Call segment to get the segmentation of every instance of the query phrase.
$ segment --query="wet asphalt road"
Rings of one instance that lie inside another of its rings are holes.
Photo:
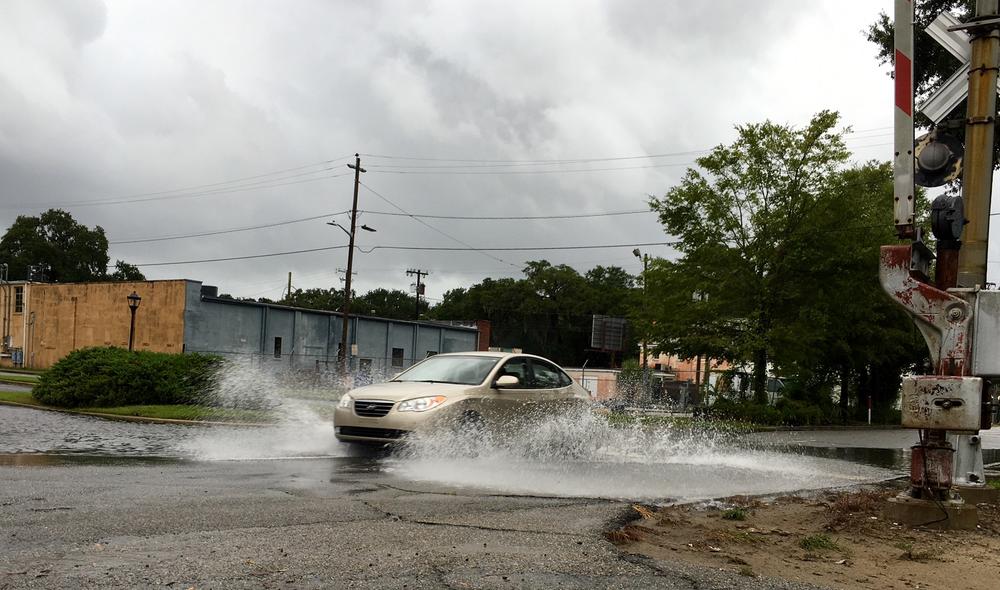
[[[792,584],[625,555],[603,539],[603,531],[635,516],[628,501],[513,495],[410,479],[386,468],[382,453],[349,450],[328,439],[329,425],[295,425],[292,440],[254,430],[131,424],[0,406],[0,589],[15,588],[686,588],[802,588]],[[900,433],[887,433],[893,444]]]

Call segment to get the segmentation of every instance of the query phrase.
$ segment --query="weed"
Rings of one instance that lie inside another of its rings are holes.
[[[840,550],[839,545],[827,535],[823,534],[816,534],[802,538],[799,542],[799,546],[803,549],[810,552],[817,552],[827,550]]]
[[[733,507],[722,512],[721,518],[726,520],[741,521],[745,520],[748,516],[748,512],[745,508],[739,507]]]
[[[924,551],[914,550],[914,546],[912,542],[906,541],[895,544],[894,546],[904,552],[899,556],[899,559],[914,561],[928,561],[934,559],[933,554],[929,551]]]
[[[718,543],[758,544],[766,541],[762,536],[753,534],[745,531],[738,531],[734,532],[723,530],[719,530],[710,535],[710,539]]]
[[[739,574],[747,577],[757,577],[753,570],[749,565],[745,565],[739,568]]]

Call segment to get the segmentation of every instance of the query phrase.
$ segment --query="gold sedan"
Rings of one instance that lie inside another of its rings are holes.
[[[467,427],[500,423],[530,414],[553,414],[567,411],[572,406],[591,403],[589,393],[552,362],[534,355],[494,352],[465,352],[434,355],[416,364],[387,382],[353,389],[342,397],[335,412],[334,421],[336,437],[344,442],[392,443],[420,428],[449,426]]]

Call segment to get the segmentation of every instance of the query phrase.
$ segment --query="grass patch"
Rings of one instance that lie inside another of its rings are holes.
[[[87,412],[157,419],[255,423],[264,423],[276,421],[273,413],[265,410],[235,409],[193,405],[129,405],[113,407],[89,407],[70,410],[76,412]],[[39,402],[28,392],[11,392],[0,391],[0,401],[12,402],[41,407],[50,407]]]
[[[996,489],[1000,489],[1000,479],[997,479],[993,480],[988,480],[987,485],[991,487]]]
[[[725,520],[740,521],[746,520],[749,514],[747,509],[740,507],[733,507],[722,512],[721,518]]]
[[[0,382],[6,382],[22,384],[34,384],[38,382],[38,375],[10,375],[4,374],[0,376]]]
[[[799,542],[799,546],[803,549],[810,552],[817,552],[829,550],[841,550],[840,546],[831,538],[827,535],[823,534],[816,534],[802,538]]]
[[[274,421],[274,416],[269,412],[261,410],[238,409],[178,404],[180,405],[134,405],[110,407],[94,407],[80,408],[78,411],[159,419],[171,419],[201,421],[241,422],[269,422]]]
[[[42,405],[38,401],[33,398],[31,392],[0,391],[0,401],[16,402],[17,403],[33,405]]]
[[[611,426],[628,426],[636,424],[647,427],[659,427],[676,428],[695,430],[720,430],[738,433],[747,433],[759,430],[758,426],[747,422],[735,420],[693,418],[685,416],[661,416],[653,415],[647,416],[616,412],[612,412],[605,416]]]
[[[912,542],[905,541],[893,545],[904,552],[898,558],[906,560],[923,562],[933,560],[934,556],[933,552],[928,550],[915,550]]]
[[[763,543],[767,540],[763,537],[746,531],[738,531],[734,532],[721,530],[715,533],[712,537],[714,541],[721,543],[750,544],[758,544]]]

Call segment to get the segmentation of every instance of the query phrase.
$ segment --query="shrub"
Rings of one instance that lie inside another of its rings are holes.
[[[748,511],[744,508],[740,507],[733,507],[722,512],[721,518],[727,520],[741,521],[746,520],[748,515]]]
[[[839,545],[827,535],[823,534],[814,534],[800,539],[799,546],[804,549],[811,552],[816,552],[828,550],[840,550]]]
[[[204,399],[204,392],[210,389],[217,369],[221,364],[221,359],[212,355],[192,354],[172,354],[144,351],[130,352],[124,349],[108,347],[96,347],[76,350],[59,361],[43,374],[33,391],[34,398],[45,404],[64,407],[103,407],[150,404],[184,404],[197,403]]]
[[[712,417],[731,420],[746,421],[760,425],[813,426],[831,423],[830,415],[821,408],[808,402],[785,398],[777,400],[774,406],[755,403],[751,401],[733,401],[725,399],[719,399],[710,407],[705,412]]]

